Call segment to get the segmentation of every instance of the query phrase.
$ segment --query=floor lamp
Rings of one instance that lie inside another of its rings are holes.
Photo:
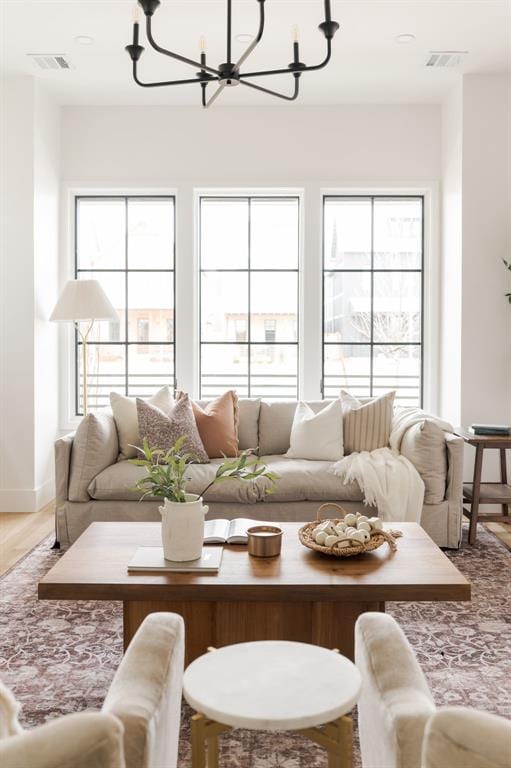
[[[82,342],[83,366],[83,406],[84,416],[88,411],[87,375],[88,369],[88,359],[87,342],[95,321],[99,320],[118,321],[119,316],[97,280],[72,280],[67,282],[50,317],[50,321],[63,322],[73,322]],[[88,323],[86,330],[82,332],[81,323]]]

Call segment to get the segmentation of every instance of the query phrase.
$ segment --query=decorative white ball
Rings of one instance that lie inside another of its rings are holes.
[[[328,547],[332,547],[334,545],[340,540],[338,536],[334,535],[328,535],[325,541],[324,546]]]
[[[363,539],[364,543],[369,541],[370,539],[370,534],[367,530],[363,529],[361,530],[359,530],[359,535],[360,533],[363,537]]]
[[[368,517],[364,515],[359,515],[357,521],[357,523],[367,522],[368,521]]]
[[[382,530],[383,528],[383,524],[381,519],[377,517],[371,517],[369,521],[370,524],[372,529],[377,530]]]
[[[321,530],[313,536],[314,539],[317,544],[323,546],[325,543],[327,537],[327,533]]]
[[[348,527],[347,529],[346,527],[345,534],[346,536],[351,537],[351,535],[357,532],[357,529],[354,527]]]
[[[328,536],[328,534],[334,534],[335,532],[335,528],[334,523],[330,520],[326,520],[322,522],[317,527],[321,530],[326,532]]]
[[[355,531],[350,537],[351,539],[362,543],[365,541],[364,536],[364,532],[362,531]]]
[[[344,519],[344,523],[348,526],[353,526],[355,525],[357,520],[357,516],[356,515],[352,513],[348,513],[345,517]]]
[[[364,530],[370,533],[371,527],[369,522],[362,521],[364,522],[357,522],[357,529],[360,530]]]
[[[340,535],[345,532],[345,531],[347,527],[345,523],[337,523],[335,527],[336,533]]]

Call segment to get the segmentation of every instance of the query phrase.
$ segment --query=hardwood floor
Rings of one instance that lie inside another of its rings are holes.
[[[54,502],[51,502],[36,513],[0,513],[0,576],[15,564],[54,529]]]

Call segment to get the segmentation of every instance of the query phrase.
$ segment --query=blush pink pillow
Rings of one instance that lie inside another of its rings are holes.
[[[237,394],[233,391],[228,391],[203,407],[194,402],[192,404],[193,411],[200,437],[209,458],[233,457],[238,455],[239,451],[238,429],[239,419]],[[178,392],[177,398],[185,397],[185,393]]]

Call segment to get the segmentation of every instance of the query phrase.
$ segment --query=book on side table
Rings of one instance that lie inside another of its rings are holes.
[[[511,436],[511,428],[507,425],[483,424],[474,424],[469,427],[469,430],[472,434],[480,436]]]

